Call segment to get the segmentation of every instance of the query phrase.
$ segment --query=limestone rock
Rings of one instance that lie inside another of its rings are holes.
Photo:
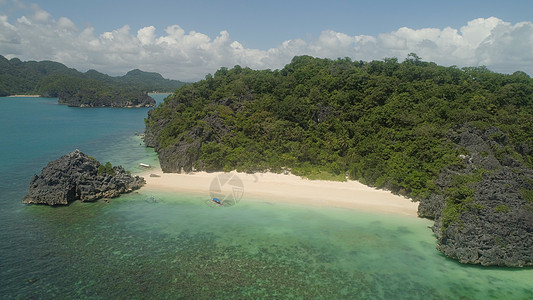
[[[524,191],[533,190],[533,171],[515,158],[508,155],[499,155],[493,149],[503,149],[508,146],[508,138],[498,128],[490,127],[483,130],[466,125],[456,129],[449,137],[454,142],[468,151],[468,155],[462,155],[463,168],[442,170],[435,183],[442,193],[432,195],[420,201],[418,212],[419,216],[435,219],[433,230],[438,239],[437,249],[446,255],[463,263],[473,264],[520,267],[533,265],[533,203],[524,198]],[[469,209],[460,212],[456,221],[444,228],[443,223],[443,212],[446,206],[445,190],[453,185],[453,176],[471,174],[477,170],[484,170],[480,181],[470,186],[474,190],[473,201]],[[520,150],[526,153],[530,149],[522,146]]]
[[[109,198],[116,197],[124,193],[130,192],[143,186],[145,182],[144,178],[137,176],[132,176],[119,166],[112,167],[112,171],[98,175],[98,168],[102,165],[97,160],[86,155],[78,150],[75,151],[49,163],[42,171],[41,175],[34,175],[31,180],[28,194],[22,200],[23,203],[29,203],[55,205],[66,205],[75,200],[79,200],[83,202],[95,201],[102,198]]]

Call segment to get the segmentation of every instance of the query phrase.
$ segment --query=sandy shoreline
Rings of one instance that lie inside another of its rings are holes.
[[[171,93],[163,92],[150,92],[146,94],[151,95],[170,95],[173,93],[169,92]]]
[[[11,96],[6,96],[12,98],[18,98],[27,97],[36,98],[41,96],[39,95],[9,95]]]
[[[263,173],[251,174],[232,172],[230,176],[234,176],[242,181],[243,196],[241,201],[262,201],[266,199],[270,202],[282,202],[303,205],[337,207],[365,211],[412,216],[417,216],[418,204],[405,197],[395,195],[390,192],[376,189],[366,186],[356,181],[340,182],[303,179],[297,176],[271,173]],[[188,174],[165,173],[156,169],[137,174],[144,177],[147,183],[142,189],[147,190],[153,190],[167,192],[188,192],[206,195],[206,200],[210,198],[211,184],[222,172],[209,173],[205,172],[197,172]],[[222,193],[231,193],[231,185],[223,185]],[[150,177],[150,174],[155,174],[161,177]]]

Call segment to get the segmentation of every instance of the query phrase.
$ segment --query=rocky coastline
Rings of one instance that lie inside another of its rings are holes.
[[[482,130],[464,124],[450,132],[447,139],[453,141],[457,146],[466,150],[467,154],[461,155],[462,165],[442,170],[435,183],[439,192],[420,200],[418,215],[422,217],[431,219],[435,221],[432,229],[437,238],[437,249],[449,257],[466,264],[478,264],[486,266],[501,266],[516,267],[533,266],[533,253],[531,249],[533,242],[533,201],[525,198],[528,191],[533,191],[533,171],[511,155],[501,151],[511,146],[505,134],[495,126]],[[164,172],[189,172],[193,165],[199,164],[197,154],[201,146],[201,140],[207,136],[216,135],[212,132],[195,130],[189,132],[189,141],[180,141],[170,148],[162,148],[156,140],[157,130],[166,125],[163,120],[158,126],[147,127],[145,141],[147,147],[153,147],[158,152],[161,166]],[[475,178],[466,186],[473,192],[472,201],[461,206],[454,219],[448,220],[449,224],[442,224],[453,205],[447,203],[449,189],[453,190],[457,184],[456,179],[462,176]],[[220,134],[221,127],[215,116],[204,120]],[[524,156],[533,151],[524,145],[519,149]]]
[[[533,91],[532,78],[520,72],[509,75],[493,73],[483,68],[448,68],[417,60],[372,62],[318,59],[300,55],[279,71],[254,71],[237,66],[230,70],[224,68],[203,80],[178,90],[162,104],[150,111],[146,120],[145,144],[158,152],[161,167],[164,172],[217,171],[237,169],[246,172],[280,171],[288,169],[303,176],[310,174],[340,175],[420,201],[418,216],[435,220],[433,230],[437,239],[436,247],[447,256],[467,264],[520,267],[533,265],[533,147],[532,134],[533,94],[522,91]]]
[[[120,93],[112,94],[92,95],[88,90],[86,94],[77,92],[75,93],[65,92],[51,95],[47,94],[42,96],[47,97],[58,97],[58,104],[63,104],[72,107],[82,107],[89,108],[102,107],[125,108],[155,107],[156,101],[146,93],[140,92],[132,92],[124,94]]]
[[[73,201],[78,200],[82,202],[92,202],[104,198],[113,198],[140,188],[145,184],[144,178],[137,176],[133,176],[120,166],[111,166],[111,163],[102,164],[94,158],[90,157],[78,150],[76,150],[70,153],[50,162],[42,171],[40,175],[34,175],[30,182],[28,194],[21,201],[27,204],[45,204],[53,206],[60,205],[67,205]]]
[[[480,264],[486,266],[509,266],[514,267],[533,266],[533,204],[532,199],[526,199],[533,189],[533,170],[523,165],[519,159],[498,150],[509,147],[508,137],[498,128],[492,127],[483,130],[468,126],[459,126],[447,137],[469,153],[461,156],[463,163],[461,167],[444,169],[435,182],[440,191],[420,201],[418,215],[435,220],[432,230],[437,237],[437,249],[449,257],[468,264]],[[451,188],[457,185],[458,178],[470,178],[467,188],[471,190],[471,198],[458,205],[457,211],[452,211],[454,204],[449,198]],[[531,150],[525,145],[518,150],[528,155]]]

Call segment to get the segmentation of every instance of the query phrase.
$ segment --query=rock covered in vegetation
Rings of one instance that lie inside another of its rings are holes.
[[[22,199],[23,203],[45,204],[52,205],[66,205],[75,200],[79,200],[83,202],[88,202],[95,201],[102,198],[109,198],[116,197],[124,193],[130,192],[141,187],[145,184],[144,178],[137,176],[132,176],[120,166],[113,166],[109,163],[103,165],[95,159],[88,156],[76,149],[75,151],[49,163],[42,171],[41,175],[35,175],[31,180],[28,194]]]
[[[469,126],[461,126],[448,137],[469,153],[461,156],[463,164],[453,169],[449,168],[443,170],[435,182],[441,191],[421,200],[418,215],[435,219],[433,230],[438,238],[437,248],[446,255],[463,263],[506,266],[533,266],[533,170],[524,166],[520,159],[500,150],[508,146],[508,137],[499,129],[492,127],[482,130]]]
[[[77,90],[75,89],[65,89],[56,93],[43,95],[47,97],[58,97],[58,103],[67,105],[71,107],[152,107],[156,105],[155,100],[144,92],[136,91],[118,91],[111,89],[105,89],[97,91],[86,89]]]
[[[526,73],[496,74],[483,67],[469,68],[444,67],[422,61],[414,54],[400,64],[396,58],[370,62],[320,59],[307,56],[296,57],[282,69],[257,71],[237,66],[230,70],[223,68],[203,80],[181,88],[151,112],[146,120],[146,144],[158,152],[162,168],[166,172],[201,170],[279,171],[289,169],[294,174],[304,176],[317,171],[348,176],[365,184],[421,200],[418,215],[434,219],[439,251],[462,262],[489,265],[519,266],[532,264],[533,247],[531,217],[533,202],[533,138],[530,131],[533,126],[533,81]]]
[[[229,131],[218,113],[206,116],[202,119],[203,125],[196,126],[189,131],[178,141],[170,147],[160,147],[155,138],[154,131],[146,130],[145,142],[148,147],[155,147],[158,152],[161,167],[164,172],[190,172],[195,166],[199,169],[203,169],[203,163],[198,161],[202,145],[211,141],[220,142],[221,137],[225,136]]]

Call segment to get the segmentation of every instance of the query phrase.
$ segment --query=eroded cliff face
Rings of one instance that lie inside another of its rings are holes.
[[[161,167],[163,171],[172,173],[189,172],[195,169],[203,170],[203,163],[199,159],[202,145],[213,141],[220,142],[221,138],[230,131],[226,126],[224,122],[217,113],[212,115],[208,115],[203,118],[204,126],[197,126],[191,129],[185,134],[174,144],[169,147],[164,147],[158,143],[156,138],[159,132],[167,125],[167,121],[161,120],[157,123],[151,126],[146,125],[145,138],[144,140],[147,147],[153,147],[158,154]]]
[[[124,193],[130,192],[143,186],[145,182],[143,178],[131,175],[120,166],[116,166],[106,172],[97,172],[101,164],[97,160],[86,155],[77,149],[75,151],[49,163],[42,171],[41,175],[35,175],[31,180],[28,194],[22,199],[23,203],[28,203],[54,205],[66,205],[75,200],[79,200],[83,202],[95,201],[102,198],[112,198]]]
[[[512,157],[503,150],[508,146],[508,139],[501,131],[494,127],[481,130],[468,126],[462,126],[450,134],[449,138],[469,153],[462,156],[464,166],[453,169],[444,169],[435,182],[441,192],[420,201],[419,216],[435,219],[433,230],[438,239],[437,248],[447,256],[458,260],[463,263],[505,266],[533,266],[533,204],[527,195],[533,188],[533,171],[522,163],[519,157]],[[475,178],[465,185],[471,188],[472,194],[469,200],[466,196],[464,203],[452,199],[451,187],[456,185],[458,178]],[[525,146],[518,150],[524,154],[531,150]]]

